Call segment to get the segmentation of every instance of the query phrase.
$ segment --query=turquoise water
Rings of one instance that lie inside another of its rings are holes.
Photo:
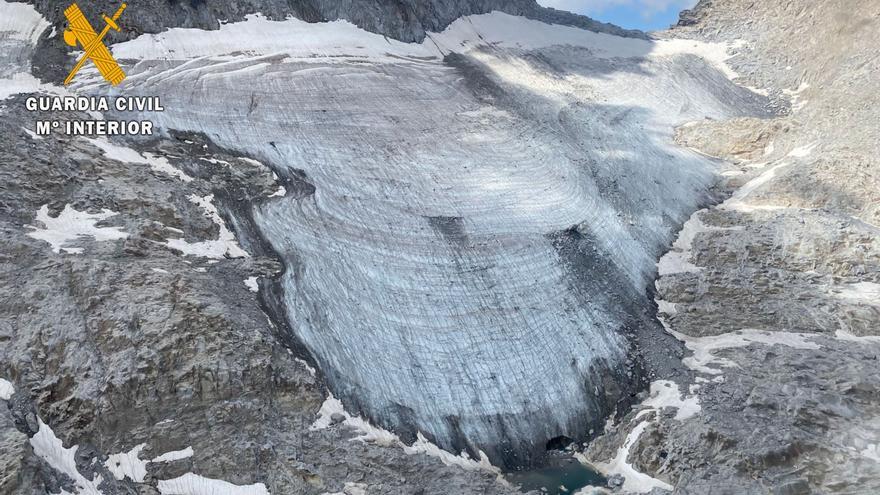
[[[582,464],[568,454],[562,453],[552,453],[546,466],[526,471],[517,471],[505,473],[505,478],[513,485],[520,486],[523,491],[537,490],[550,495],[566,495],[586,486],[606,486],[606,480],[602,475]]]

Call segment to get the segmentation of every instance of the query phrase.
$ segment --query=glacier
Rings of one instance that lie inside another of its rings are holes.
[[[484,451],[494,463],[516,467],[534,462],[553,438],[585,439],[645,384],[628,333],[652,307],[645,290],[655,275],[657,259],[692,212],[710,200],[709,188],[716,179],[714,160],[671,144],[675,127],[694,120],[727,118],[764,113],[765,97],[731,83],[725,46],[685,40],[627,38],[495,13],[462,17],[440,33],[429,33],[423,43],[404,43],[362,30],[344,21],[311,24],[294,19],[271,21],[256,15],[213,31],[177,28],[114,45],[113,54],[127,63],[129,78],[117,89],[105,88],[94,69],[84,69],[74,88],[89,94],[161,95],[164,112],[142,114],[161,129],[203,132],[219,145],[266,163],[285,181],[286,194],[252,207],[260,232],[286,264],[281,283],[287,319],[295,338],[314,358],[334,394],[350,409],[412,441],[422,434],[448,451]]]

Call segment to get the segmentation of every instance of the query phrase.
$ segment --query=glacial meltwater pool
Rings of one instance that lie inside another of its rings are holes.
[[[561,495],[570,494],[587,486],[605,486],[607,480],[602,475],[581,463],[565,452],[551,453],[549,459],[544,467],[530,470],[506,472],[505,477],[511,484],[521,487],[522,491],[536,490],[549,495]]]

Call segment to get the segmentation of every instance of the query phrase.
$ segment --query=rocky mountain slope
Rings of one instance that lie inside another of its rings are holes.
[[[880,348],[880,173],[877,120],[878,58],[871,47],[880,34],[880,6],[873,2],[774,2],[702,1],[670,35],[738,43],[737,55],[729,61],[743,84],[765,90],[771,97],[791,102],[786,116],[768,120],[703,121],[678,129],[677,142],[730,162],[734,167],[724,174],[732,196],[720,205],[696,213],[686,225],[672,249],[659,263],[660,277],[656,284],[661,318],[694,354],[684,362],[696,372],[690,392],[703,411],[686,419],[656,413],[630,447],[632,465],[674,485],[677,493],[787,493],[874,493],[880,490],[879,356]],[[596,459],[611,457],[639,420],[628,419],[591,448]]]
[[[125,94],[162,94],[167,110],[149,115],[165,133],[150,141],[34,136],[23,101],[29,92],[58,93],[69,59],[58,40],[60,13],[55,3],[0,4],[2,129],[0,343],[0,493],[147,494],[514,493],[492,464],[537,464],[546,445],[600,436],[575,456],[610,477],[610,491],[663,493],[872,493],[878,489],[878,290],[876,77],[877,8],[869,2],[752,2],[702,1],[680,26],[653,41],[523,2],[292,4],[167,3],[135,6],[113,52],[126,60]],[[73,89],[79,93],[106,94],[94,70],[86,69]],[[83,114],[57,113],[40,118],[85,118]],[[542,19],[606,32],[543,24]],[[461,17],[500,8],[508,14]],[[177,25],[220,30],[166,30]]]
[[[220,0],[204,1],[173,1],[164,2],[134,2],[129,4],[124,27],[119,33],[110,33],[114,42],[133,38],[145,33],[156,33],[177,27],[216,30],[224,23],[243,21],[247,15],[259,12],[273,20],[284,20],[292,17],[311,23],[345,20],[365,30],[405,42],[421,42],[428,32],[440,32],[461,16],[498,11],[555,24],[576,26],[595,31],[635,37],[645,37],[640,31],[626,30],[582,16],[541,7],[531,0],[439,0],[424,2],[411,0],[395,1],[386,0],[374,1],[358,0],[347,2],[319,0],[253,0],[242,2]],[[50,0],[28,1],[51,23],[64,23],[63,11],[66,6]],[[98,0],[80,5],[87,18],[100,18],[101,12],[115,12],[119,4],[108,0]]]

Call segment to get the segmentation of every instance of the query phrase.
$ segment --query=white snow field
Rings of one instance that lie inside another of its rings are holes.
[[[679,40],[652,42],[618,37],[495,13],[463,18],[417,45],[391,41],[341,21],[313,25],[293,19],[276,23],[257,16],[214,32],[176,28],[115,46],[115,55],[126,60],[129,77],[118,90],[128,95],[160,95],[166,111],[145,115],[161,128],[204,132],[219,144],[270,164],[280,175],[309,183],[287,184],[287,194],[270,200],[255,212],[258,225],[285,261],[284,297],[291,327],[315,358],[336,395],[351,409],[413,441],[419,432],[452,452],[484,450],[497,464],[525,463],[557,435],[583,439],[592,427],[598,432],[615,403],[635,382],[624,374],[628,345],[621,329],[650,304],[644,290],[655,274],[655,261],[683,222],[705,201],[715,173],[711,159],[672,145],[673,127],[696,119],[730,117],[762,111],[763,98],[730,82],[724,47]],[[85,70],[78,81],[79,92],[108,92],[93,71]]]

